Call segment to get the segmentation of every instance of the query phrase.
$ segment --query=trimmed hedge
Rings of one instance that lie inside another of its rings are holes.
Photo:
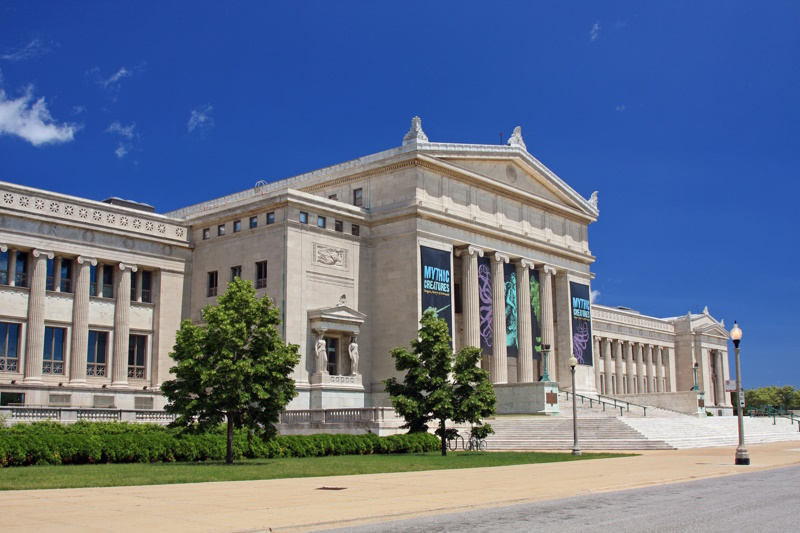
[[[211,432],[181,435],[178,430],[150,424],[142,424],[83,422],[67,425],[51,422],[40,422],[29,424],[19,424],[6,428],[0,428],[0,467],[9,466],[149,462],[222,461],[226,454],[226,432],[222,426]],[[428,433],[406,434],[381,437],[371,433],[359,435],[329,434],[279,436],[266,441],[245,430],[237,430],[234,436],[234,458],[278,458],[425,452],[439,450],[440,444],[438,437]]]

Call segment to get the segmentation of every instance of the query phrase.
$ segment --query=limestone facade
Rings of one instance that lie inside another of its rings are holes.
[[[729,378],[725,329],[707,314],[665,319],[647,318],[634,312],[595,305],[587,311],[594,259],[588,244],[588,226],[599,218],[597,194],[585,199],[528,153],[519,129],[507,145],[475,145],[429,142],[417,117],[400,147],[160,215],[125,205],[108,204],[0,182],[0,324],[5,326],[5,352],[0,353],[0,388],[5,402],[21,401],[28,405],[111,406],[127,409],[163,407],[158,385],[169,377],[175,334],[183,318],[199,321],[203,307],[213,303],[235,276],[252,281],[259,295],[268,295],[282,311],[284,339],[299,346],[301,360],[293,374],[299,393],[289,410],[380,408],[390,405],[381,381],[397,374],[389,350],[411,342],[422,312],[421,247],[444,252],[449,258],[447,281],[450,303],[439,310],[452,324],[454,348],[485,345],[487,327],[491,325],[492,347],[483,346],[484,366],[512,399],[527,391],[553,388],[525,385],[514,391],[509,385],[537,383],[546,372],[557,387],[571,384],[568,360],[574,350],[575,284],[586,288],[586,329],[591,321],[593,361],[578,366],[576,376],[578,392],[614,394],[688,390],[694,362],[700,363],[701,388],[716,395],[718,381]],[[542,355],[548,345],[546,370]]]

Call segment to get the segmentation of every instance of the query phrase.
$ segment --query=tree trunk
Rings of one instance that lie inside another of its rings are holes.
[[[441,448],[442,456],[446,456],[447,452],[447,442],[445,436],[445,432],[446,428],[444,418],[440,422],[441,444]]]
[[[227,443],[226,464],[233,464],[233,431],[234,427],[233,416],[229,413],[227,416]]]

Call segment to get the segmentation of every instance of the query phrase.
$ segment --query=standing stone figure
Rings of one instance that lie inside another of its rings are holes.
[[[327,348],[326,343],[321,334],[315,345],[316,358],[316,362],[317,372],[323,373],[327,373],[328,362],[327,355]]]
[[[351,338],[351,341],[349,345],[349,352],[351,367],[351,373],[350,375],[354,376],[358,374],[358,369],[359,355],[358,346],[355,340],[355,338]]]

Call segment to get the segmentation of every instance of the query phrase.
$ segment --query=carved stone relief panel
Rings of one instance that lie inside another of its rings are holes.
[[[312,262],[315,264],[347,270],[348,266],[348,254],[347,250],[317,243],[313,243],[313,253]]]

